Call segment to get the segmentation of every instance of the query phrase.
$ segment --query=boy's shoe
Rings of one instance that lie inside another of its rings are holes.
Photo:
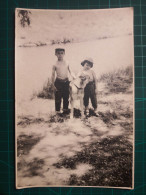
[[[59,111],[56,111],[56,116],[61,116],[63,114]]]
[[[63,112],[64,115],[68,115],[70,112],[70,110],[68,109],[64,109]]]
[[[94,110],[95,117],[96,115],[98,118],[99,115],[97,110]]]

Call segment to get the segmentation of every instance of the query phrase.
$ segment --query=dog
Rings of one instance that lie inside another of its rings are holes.
[[[81,114],[81,118],[85,117],[84,116],[84,108],[83,101],[84,93],[84,89],[89,81],[90,76],[89,78],[89,76],[82,73],[81,75],[76,78],[72,81],[70,83],[69,87],[70,99],[71,109],[70,118],[72,119],[74,116],[74,100],[79,99],[80,99],[80,104]]]

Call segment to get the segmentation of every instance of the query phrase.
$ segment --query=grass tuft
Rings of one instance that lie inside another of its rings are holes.
[[[54,92],[53,87],[49,79],[48,82],[44,84],[43,89],[35,95],[39,98],[48,99],[54,99]]]
[[[121,69],[119,69],[116,71],[111,72],[103,74],[99,79],[98,82],[102,82],[105,83],[105,89],[107,93],[107,94],[114,93],[122,93],[120,92],[124,93],[127,92],[133,82],[133,75],[132,66],[128,66],[128,67]]]

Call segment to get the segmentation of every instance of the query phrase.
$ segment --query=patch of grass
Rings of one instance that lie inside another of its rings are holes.
[[[74,42],[74,39],[72,38],[62,38],[64,39],[51,40],[51,43],[52,45],[57,44],[65,44]]]
[[[119,124],[126,130],[134,132],[133,131],[133,122],[120,122]]]
[[[127,120],[125,121],[126,120],[121,120],[119,123],[121,126],[122,127],[127,131],[129,131],[133,132],[133,113],[128,107],[127,110],[124,111],[124,110],[120,113],[120,117],[121,116]]]
[[[37,42],[28,42],[21,45],[18,46],[20,47],[35,47],[46,46],[47,44],[43,42],[39,41]],[[26,37],[22,38],[25,39],[25,38]]]
[[[132,66],[128,66],[128,67],[111,72],[101,75],[101,76],[98,81],[98,82],[102,82],[105,83],[105,90],[107,94],[114,93],[121,93],[121,92],[123,93],[128,92],[129,87],[130,89],[132,82],[133,84],[133,73]]]
[[[39,41],[36,43],[36,46],[46,46],[47,44],[43,42]]]
[[[49,81],[45,83],[41,91],[39,92],[37,92],[39,93],[35,95],[39,98],[48,99],[54,99],[54,92],[53,87],[50,80],[47,80]]]
[[[45,121],[44,120],[43,118],[36,118],[29,116],[21,116],[23,117],[19,117],[19,119],[20,121],[16,124],[23,127],[25,127],[31,124],[38,124]]]
[[[24,135],[20,135],[17,139],[17,155],[19,156],[23,155],[27,155],[33,147],[35,145],[41,140],[41,137],[37,136],[36,138],[36,136],[28,135],[22,134]]]
[[[42,159],[34,158],[31,162],[27,164],[28,169],[27,170],[24,176],[25,177],[29,177],[38,176],[43,177],[43,175],[41,171],[44,164],[44,160]]]
[[[54,115],[50,116],[49,122],[52,123],[63,123],[65,119],[65,117],[64,116],[60,114],[61,115]]]
[[[103,112],[105,113],[98,111],[100,112],[98,112],[100,116],[104,123],[105,122],[107,124],[111,124],[113,120],[119,119],[118,118],[118,116],[115,111],[111,112],[109,111]]]
[[[132,183],[132,168],[132,146],[130,142],[128,141],[126,136],[118,136],[116,137],[108,137],[100,141],[97,140],[96,142],[92,143],[87,146],[84,147],[82,151],[79,152],[75,155],[73,157],[67,158],[64,157],[60,162],[54,164],[55,167],[60,168],[65,167],[63,168],[70,169],[76,169],[76,166],[81,163],[87,163],[91,165],[92,165],[93,169],[89,170],[87,173],[80,177],[76,175],[71,175],[69,180],[68,183],[70,185],[75,185],[84,186],[82,185],[91,186],[110,186],[127,187],[131,187]]]
[[[126,108],[124,112],[124,110],[119,114],[122,116],[126,118],[133,118],[133,113],[128,107],[127,110]]]

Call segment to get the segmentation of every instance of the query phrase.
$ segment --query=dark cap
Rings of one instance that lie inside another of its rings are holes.
[[[62,51],[65,52],[65,49],[63,48],[56,48],[55,51],[56,54],[58,51]]]

